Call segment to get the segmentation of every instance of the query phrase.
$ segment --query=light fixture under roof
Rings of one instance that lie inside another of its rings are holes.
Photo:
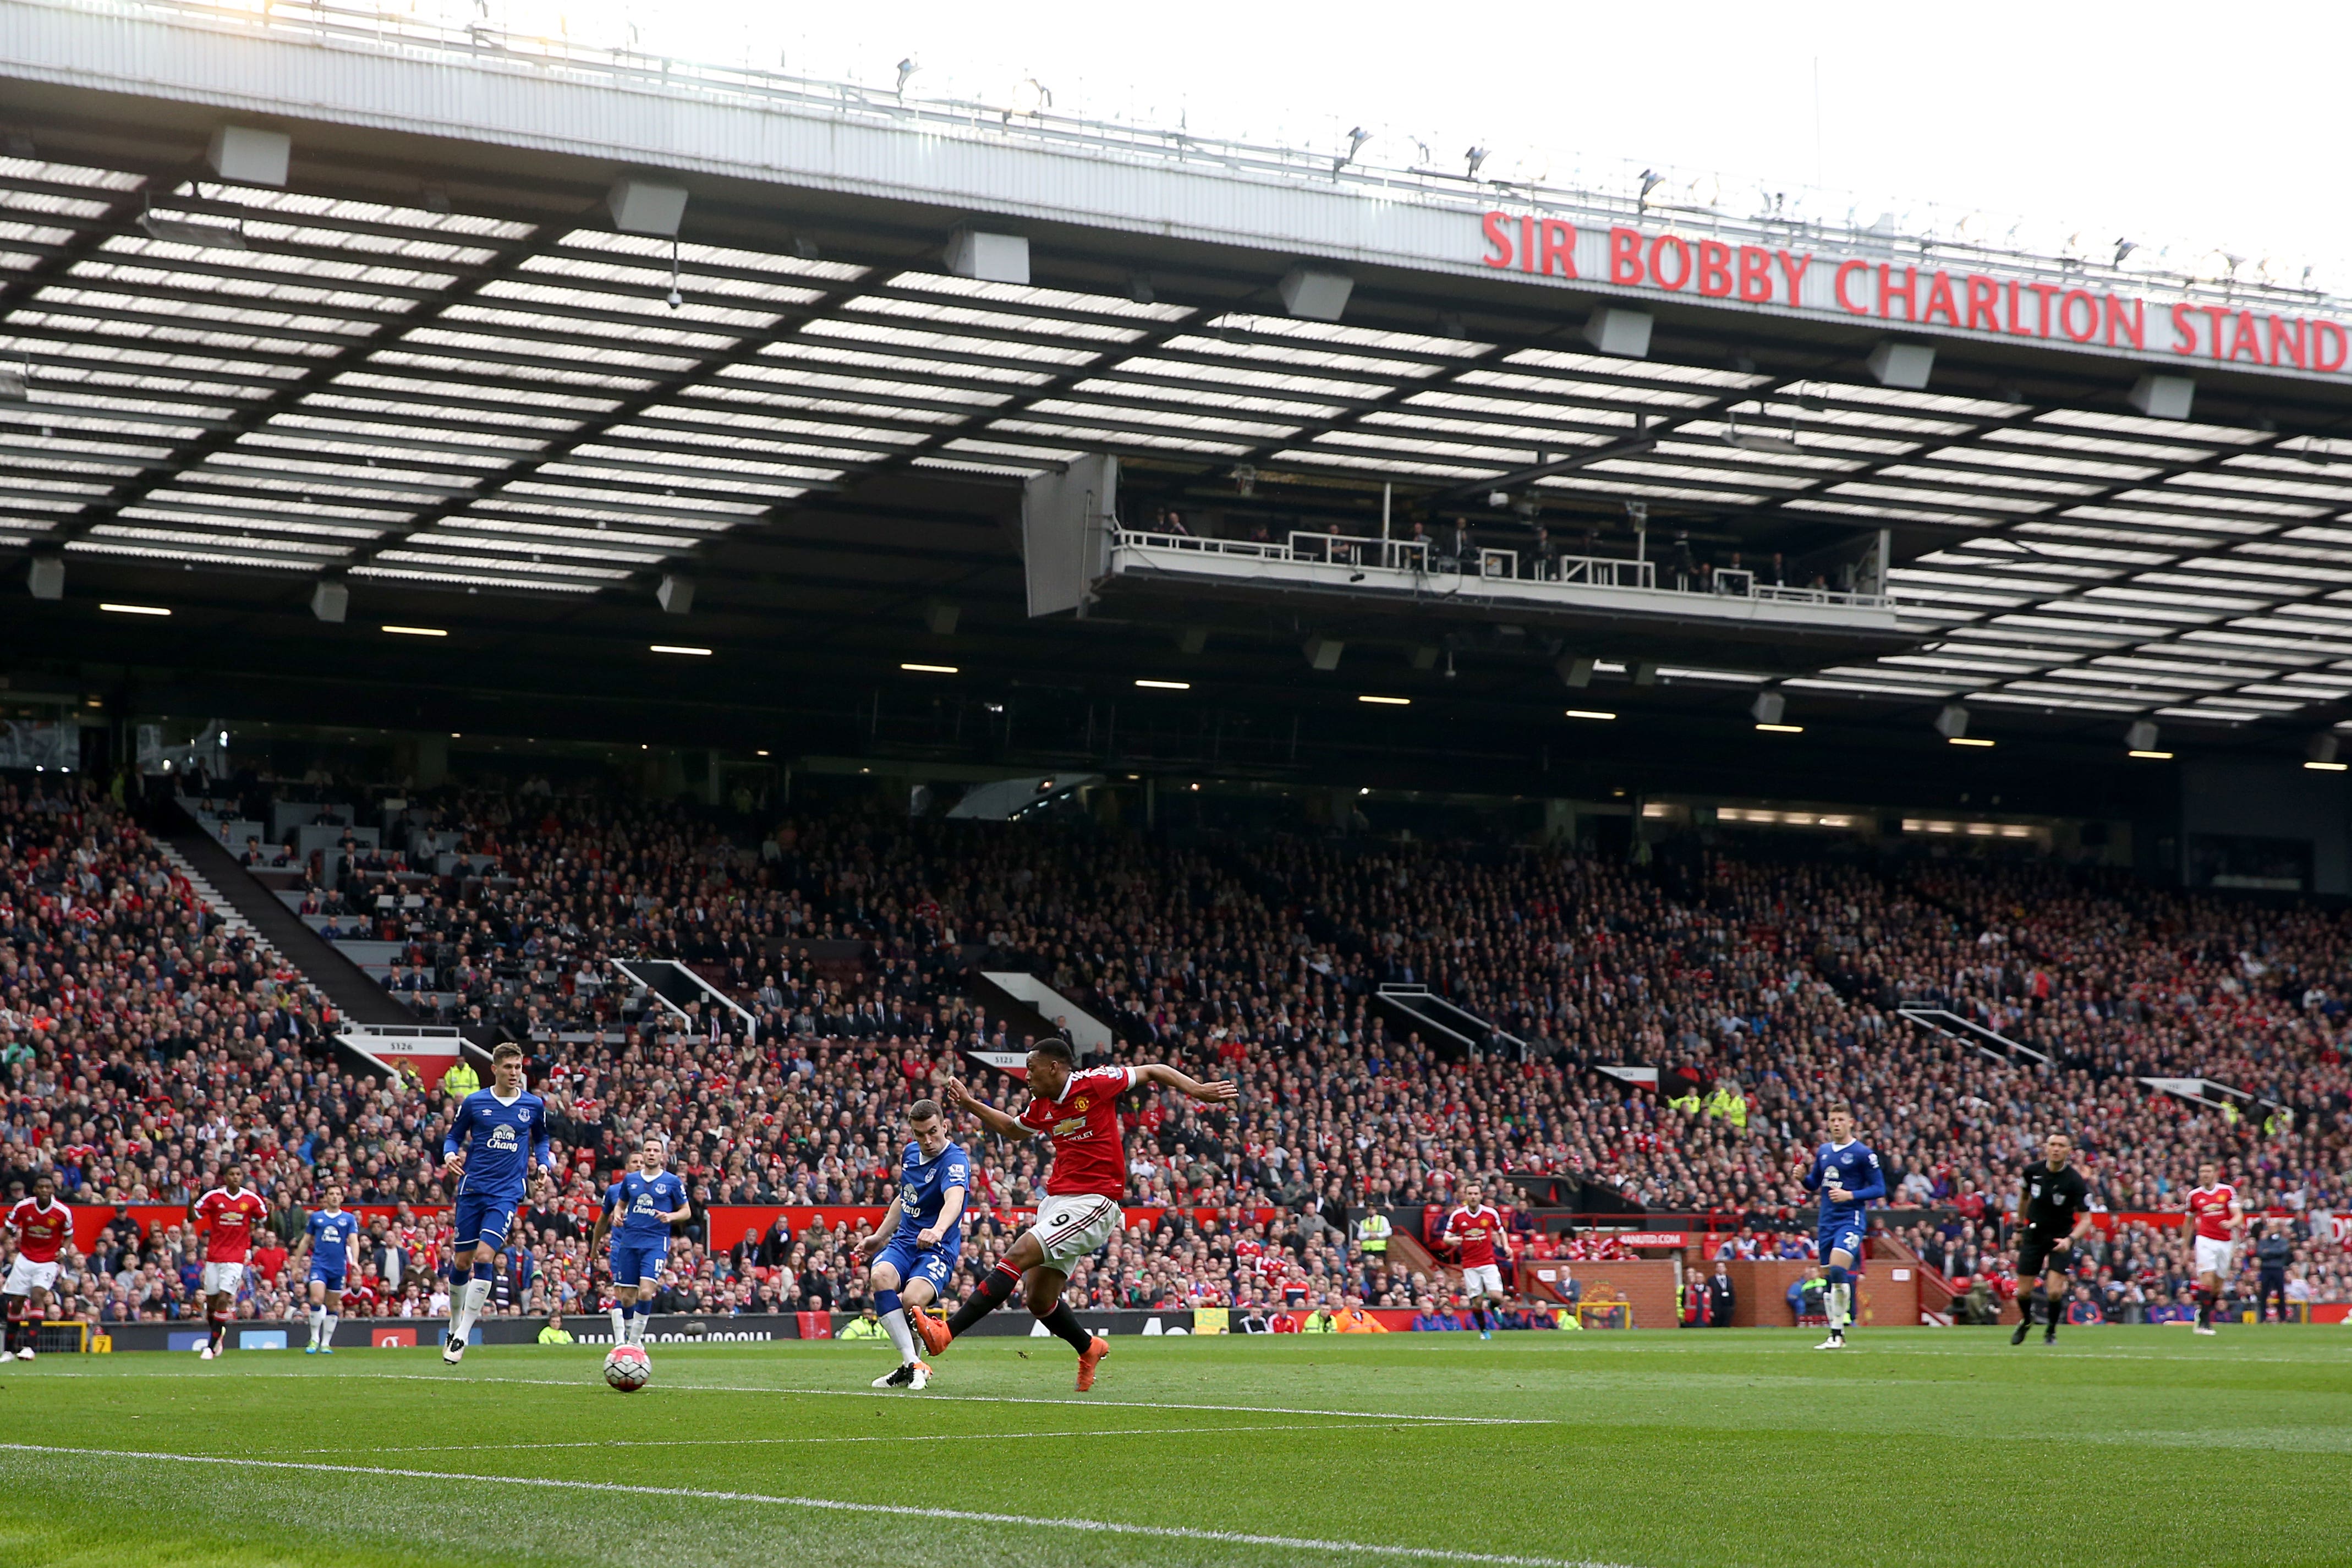
[[[1948,737],[1948,743],[1958,746],[1988,749],[1994,747],[1996,743],[1993,740],[1963,736]]]
[[[1586,721],[1614,721],[1618,715],[1611,711],[1571,709],[1565,710],[1565,716],[1570,719]]]
[[[650,651],[658,654],[699,657],[711,657],[714,651],[709,647],[677,645],[655,644],[650,646]]]
[[[385,624],[379,628],[385,634],[402,636],[439,638],[448,636],[446,629],[400,625]]]
[[[1357,700],[1361,703],[1391,706],[1407,706],[1411,704],[1412,700],[1406,697],[1385,695],[1360,694]]]
[[[917,673],[951,675],[960,673],[960,667],[918,662],[900,662],[899,668],[903,671]]]
[[[102,611],[117,614],[152,616],[170,616],[173,612],[166,607],[112,602],[101,602],[100,607]]]
[[[1759,722],[1754,727],[1758,731],[1779,734],[1801,734],[1804,732],[1804,726],[1783,723],[1768,723]]]
[[[1138,678],[1133,684],[1139,689],[1182,691],[1192,689],[1190,681]]]

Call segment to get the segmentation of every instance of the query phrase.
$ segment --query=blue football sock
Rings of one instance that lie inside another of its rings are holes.
[[[878,1317],[886,1318],[901,1309],[900,1297],[896,1290],[877,1289],[873,1300]]]
[[[494,1279],[494,1265],[489,1262],[478,1260],[472,1267],[470,1277],[472,1280],[487,1283],[492,1282]]]

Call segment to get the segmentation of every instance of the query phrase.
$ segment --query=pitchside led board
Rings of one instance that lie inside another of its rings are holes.
[[[1854,253],[1734,243],[1667,226],[1578,225],[1557,216],[1492,209],[1480,220],[1481,261],[1488,268],[1669,298],[1783,310],[1843,321],[2110,352],[2177,363],[2184,371],[2212,364],[2313,376],[2340,375],[2352,357],[2352,338],[2330,317],[2242,308],[2235,303],[2155,298],[2117,286],[2124,279],[2008,274],[2000,268],[1958,264],[1938,267]]]

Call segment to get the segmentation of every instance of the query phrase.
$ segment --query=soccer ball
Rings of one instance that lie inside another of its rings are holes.
[[[607,1384],[618,1392],[632,1393],[643,1387],[650,1376],[650,1360],[642,1348],[634,1344],[622,1344],[612,1350],[604,1362],[604,1375]]]

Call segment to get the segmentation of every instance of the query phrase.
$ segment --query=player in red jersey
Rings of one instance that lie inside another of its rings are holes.
[[[2183,1226],[2184,1241],[2199,1281],[2195,1333],[2210,1335],[2216,1332],[2210,1323],[2222,1289],[2232,1267],[2234,1239],[2243,1219],[2234,1187],[2221,1180],[2219,1163],[2208,1160],[2199,1167],[2199,1185],[2189,1193]]]
[[[199,1349],[200,1359],[211,1360],[224,1352],[226,1326],[249,1259],[256,1227],[267,1219],[267,1207],[257,1194],[242,1187],[242,1168],[233,1162],[222,1170],[222,1185],[204,1194],[190,1208],[191,1219],[208,1227],[202,1288],[207,1299],[208,1340]]]
[[[70,1239],[71,1210],[55,1200],[54,1177],[45,1173],[35,1177],[32,1196],[19,1201],[5,1216],[5,1230],[16,1245],[16,1256],[9,1269],[5,1285],[6,1339],[0,1342],[0,1360],[11,1353],[23,1362],[35,1359],[34,1327],[47,1312],[49,1296],[59,1270],[58,1254]]]
[[[1055,1036],[1036,1043],[1027,1056],[1026,1073],[1031,1098],[1016,1118],[982,1101],[960,1081],[950,1080],[945,1092],[950,1105],[969,1110],[990,1131],[1012,1140],[1050,1136],[1054,1155],[1044,1203],[1031,1229],[1019,1237],[953,1318],[946,1323],[919,1310],[914,1324],[935,1356],[1023,1287],[1025,1304],[1043,1324],[1071,1344],[1080,1356],[1076,1388],[1088,1391],[1108,1343],[1088,1332],[1060,1298],[1071,1264],[1101,1247],[1119,1227],[1127,1173],[1117,1102],[1126,1091],[1147,1083],[1164,1085],[1203,1103],[1223,1104],[1237,1099],[1239,1086],[1229,1079],[1202,1083],[1164,1064],[1076,1069],[1069,1040]]]
[[[1463,1274],[1463,1289],[1483,1339],[1490,1339],[1495,1312],[1505,1300],[1498,1261],[1507,1256],[1504,1240],[1506,1225],[1498,1211],[1484,1203],[1483,1185],[1475,1180],[1463,1184],[1460,1203],[1442,1220],[1439,1241],[1454,1246]]]

